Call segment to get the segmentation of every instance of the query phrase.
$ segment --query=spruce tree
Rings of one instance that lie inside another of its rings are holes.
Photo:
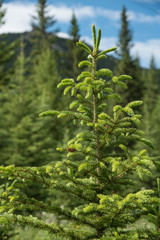
[[[33,17],[34,22],[32,24],[32,36],[31,41],[33,44],[33,50],[30,57],[30,80],[34,83],[35,89],[35,98],[37,103],[37,107],[36,112],[37,114],[47,108],[54,108],[55,104],[60,109],[62,98],[59,97],[56,87],[59,81],[59,78],[56,61],[56,53],[52,48],[52,44],[54,39],[54,35],[48,32],[54,26],[55,22],[54,17],[49,15],[49,7],[46,0],[38,0],[36,12],[36,16]],[[53,144],[57,146],[59,142],[63,137],[61,127],[57,125],[56,120],[54,121],[50,118],[49,118],[42,121],[38,121],[41,126],[38,132],[37,128],[37,139],[39,143],[39,155],[38,159],[35,159],[35,162],[49,162],[52,158],[57,156],[57,153],[53,147]],[[46,154],[45,161],[42,152]]]
[[[6,42],[4,40],[4,35],[1,35],[0,38],[0,120],[0,164],[4,164],[5,166],[5,159],[6,161],[8,155],[7,152],[9,150],[10,144],[11,143],[9,139],[9,129],[6,127],[8,126],[6,121],[4,105],[7,100],[6,91],[7,85],[10,79],[11,74],[13,69],[10,70],[11,65],[10,67],[12,61],[13,61],[14,54],[13,50],[15,47],[15,43],[12,44],[8,46]],[[0,239],[8,239],[8,240],[14,236],[14,227],[11,223],[6,226],[0,223]],[[1,0],[0,3],[0,27],[5,23],[4,19],[6,11],[3,7],[3,0]],[[0,191],[1,193],[5,190],[7,185],[0,178]]]
[[[65,102],[64,97],[60,97],[59,92],[56,86],[59,84],[60,78],[57,69],[56,58],[54,53],[48,46],[46,49],[42,49],[41,53],[37,57],[37,61],[38,63],[33,66],[33,72],[31,76],[32,81],[35,83],[36,89],[36,95],[34,96],[37,100],[37,107],[36,112],[38,114],[46,109],[52,109],[56,108],[60,110],[62,107],[62,103]],[[42,157],[42,161],[44,165],[44,161],[49,162],[57,156],[57,152],[53,146],[58,146],[62,141],[65,132],[61,129],[64,127],[64,121],[59,125],[57,119],[53,119],[50,117],[47,118],[42,120],[39,119],[39,123],[41,123],[42,130],[38,133],[37,138],[42,140],[41,141],[42,146],[40,148],[41,150],[45,141],[45,145],[44,149],[46,149],[46,153],[44,151],[44,156],[41,152],[40,160]],[[47,154],[48,156],[46,159]]]
[[[159,92],[158,79],[158,72],[156,68],[154,56],[152,56],[150,62],[150,67],[148,72],[147,73],[147,77],[145,82],[145,86],[146,92],[145,90],[144,102],[146,106],[147,104],[149,114],[151,114],[153,109],[154,109],[155,105],[156,105]]]
[[[5,35],[4,34],[0,36],[0,91],[3,86],[8,84],[10,77],[13,71],[13,68],[10,67],[13,66],[13,62],[15,54],[15,49],[17,46],[17,42],[14,42],[9,45],[8,45],[4,39],[5,39]],[[5,24],[4,18],[7,10],[3,9],[3,0],[1,0],[0,3],[0,27],[4,24]]]
[[[66,54],[65,59],[63,56],[64,66],[65,64],[65,69],[63,69],[63,75],[70,77],[76,80],[78,75],[80,74],[80,70],[78,67],[78,63],[83,60],[85,60],[86,56],[82,50],[76,47],[76,41],[77,43],[80,39],[80,32],[78,24],[77,19],[74,13],[73,12],[72,17],[70,23],[69,35],[70,39],[69,38],[67,42],[68,44],[68,50]]]
[[[29,139],[31,134],[32,129],[31,125],[31,119],[29,120],[31,112],[32,97],[31,92],[29,92],[30,87],[31,87],[26,76],[26,59],[24,55],[24,44],[21,38],[20,52],[15,65],[15,72],[10,81],[10,83],[6,91],[7,99],[6,103],[4,105],[6,122],[8,126],[7,127],[9,135],[10,145],[7,151],[5,151],[8,156],[6,157],[5,162],[6,166],[8,163],[23,166],[29,164],[29,160],[26,154],[28,152],[28,147],[30,143]]]
[[[129,23],[127,15],[127,11],[125,7],[124,6],[121,15],[121,27],[119,35],[119,39],[117,52],[119,57],[119,59],[117,62],[116,71],[117,75],[125,74],[129,74],[132,76],[132,80],[131,80],[127,83],[128,89],[128,91],[121,91],[121,92],[126,103],[137,99],[143,100],[143,82],[140,77],[137,73],[137,64],[138,62],[134,60],[131,56],[131,49],[133,46],[133,41],[132,43],[133,36],[132,32],[130,29]]]
[[[158,131],[157,126],[158,128],[156,121],[154,122],[155,118],[156,120],[155,111],[155,107],[157,110],[157,105],[159,105],[158,101],[159,95],[158,76],[158,72],[155,65],[155,61],[153,55],[151,58],[149,71],[147,69],[144,74],[144,81],[145,85],[144,92],[144,107],[143,105],[144,118],[143,122],[144,130],[145,133],[148,138],[152,139],[153,142],[156,143],[155,139],[156,138],[152,136],[152,132],[154,132]]]
[[[129,239],[133,240],[144,239],[149,239],[147,234],[152,232],[152,228],[148,229],[143,228],[133,227],[134,223],[143,216],[152,215],[151,206],[158,202],[158,198],[153,195],[154,191],[149,189],[143,190],[133,193],[129,191],[131,183],[131,174],[136,171],[140,178],[150,174],[150,169],[154,169],[154,164],[144,149],[137,153],[132,153],[128,146],[131,141],[140,141],[148,145],[152,146],[150,142],[141,136],[142,132],[139,130],[140,120],[140,115],[134,113],[134,108],[142,104],[142,101],[133,101],[124,105],[115,105],[111,116],[102,111],[112,98],[118,99],[121,97],[114,92],[114,86],[117,85],[126,88],[124,81],[132,79],[129,75],[113,76],[112,70],[106,69],[101,69],[97,70],[96,66],[99,59],[106,58],[106,54],[117,49],[113,48],[98,52],[101,36],[101,29],[98,30],[98,34],[97,38],[94,24],[92,27],[93,39],[93,51],[83,42],[79,41],[77,45],[88,53],[88,59],[79,63],[79,67],[89,66],[89,70],[81,72],[77,79],[78,83],[70,78],[65,78],[58,84],[58,88],[65,87],[64,93],[71,91],[76,98],[70,105],[68,110],[61,111],[57,110],[49,110],[40,114],[41,117],[52,115],[57,115],[59,120],[64,117],[68,117],[82,123],[83,130],[67,143],[64,148],[58,148],[57,150],[66,154],[65,158],[61,161],[57,160],[40,167],[16,167],[12,165],[5,167],[1,166],[0,169],[1,176],[9,179],[10,185],[0,196],[1,202],[1,209],[0,222],[4,224],[13,223],[32,226],[47,231],[61,239],[84,240],[94,239],[95,240],[116,240]],[[33,184],[33,181],[38,183],[42,186],[47,189],[60,191],[62,194],[69,193],[76,201],[78,198],[77,206],[65,208],[62,205],[60,200],[58,204],[49,204],[47,201],[43,202],[32,198],[28,198],[22,193],[21,189]],[[54,219],[51,223],[37,217],[18,215],[17,210],[36,210],[51,213],[58,217],[58,225]],[[155,224],[154,232],[158,233],[159,223]],[[128,193],[122,195],[122,189],[128,189]]]
[[[56,105],[58,110],[60,109],[61,103],[56,86],[59,81],[54,54],[49,48],[42,50],[42,53],[38,57],[38,65],[34,65],[34,74],[28,74],[28,61],[24,54],[24,44],[22,39],[21,44],[21,50],[15,65],[15,73],[12,78],[7,93],[8,99],[4,105],[5,113],[5,120],[8,125],[8,131],[10,135],[10,146],[7,152],[8,158],[8,163],[20,166],[37,166],[45,164],[49,162],[57,155],[57,151],[53,147],[54,144],[56,146],[63,137],[61,126],[58,126],[57,121],[50,118],[43,119],[43,120],[38,117],[39,113],[43,111],[47,108],[53,109]]]
[[[144,117],[142,121],[143,130],[145,134],[146,137],[151,140],[155,148],[153,152],[148,146],[147,149],[148,153],[152,153],[153,154],[151,155],[155,157],[160,156],[159,139],[160,132],[159,131],[159,113],[158,115],[159,109],[159,95],[158,76],[158,72],[155,65],[155,61],[153,56],[152,55],[150,62],[150,68],[148,69],[143,69],[142,76],[142,78],[144,82],[144,95],[143,102],[144,100],[143,109],[142,107]],[[153,172],[153,177],[151,178],[146,178],[142,186],[146,188],[156,188],[156,178],[159,177],[159,167],[154,171]],[[134,148],[139,148],[139,150],[142,146],[143,145],[139,144]]]
[[[1,137],[0,146],[0,163],[6,164],[5,163],[8,155],[8,151],[10,147],[11,141],[10,143],[9,133],[9,129],[8,124],[6,118],[6,110],[4,107],[5,103],[8,101],[8,97],[7,93],[8,89],[8,85],[10,81],[12,75],[14,71],[13,70],[13,65],[15,54],[15,48],[18,44],[14,42],[11,44],[9,46],[5,40],[4,35],[1,35],[0,38],[0,120],[0,139]],[[0,1],[0,27],[5,23],[4,19],[6,11],[3,7],[3,1]]]
[[[60,69],[60,74],[63,76],[68,76],[69,78],[73,78],[76,82],[77,80],[77,78],[80,73],[80,69],[78,67],[78,63],[81,61],[85,60],[87,55],[86,55],[82,49],[76,47],[76,43],[80,40],[80,31],[78,23],[76,16],[73,11],[72,17],[70,22],[69,35],[70,38],[67,40],[68,48],[67,52],[64,55],[62,52],[62,58],[63,56],[61,63],[65,67],[61,68]],[[72,126],[72,124],[69,119],[67,123],[68,128],[66,129],[65,136],[65,141],[66,139],[68,140],[73,137],[73,131],[70,131],[71,128],[75,130],[74,131],[79,129],[81,127],[78,125]],[[71,99],[69,95],[65,97],[66,108],[71,100]]]
[[[159,115],[160,109],[160,95],[158,95],[157,101],[151,114],[148,112],[146,111],[148,110],[146,104],[145,107],[146,113],[145,111],[146,116],[146,120],[144,122],[144,126],[146,126],[147,125],[147,128],[145,129],[146,133],[151,138],[153,143],[155,147],[154,155],[156,156],[160,154],[160,148],[159,144],[160,138],[160,133],[159,129],[160,121],[160,113]],[[148,123],[148,125],[146,124]]]
[[[56,121],[52,121],[52,119],[45,119],[41,121],[38,116],[40,112],[46,108],[52,108],[55,96],[54,90],[57,88],[52,86],[56,84],[54,77],[57,81],[58,77],[55,72],[56,72],[55,62],[51,51],[47,53],[46,51],[41,55],[43,62],[40,59],[38,67],[36,64],[37,74],[33,76],[28,74],[28,59],[26,59],[24,52],[24,45],[23,38],[21,41],[20,52],[15,65],[15,73],[12,78],[6,92],[6,102],[4,105],[3,116],[5,124],[3,127],[7,134],[7,142],[0,153],[1,164],[5,165],[12,164],[16,166],[40,166],[49,162],[54,158],[56,158],[58,154],[53,147],[53,145],[57,146],[58,139],[63,136],[57,130],[57,126]],[[26,196],[32,196],[40,198],[38,199],[47,198],[47,193],[43,194],[43,190],[34,183],[33,186],[25,189]],[[39,81],[36,80],[39,76]]]
[[[32,16],[33,19],[32,24],[32,35],[31,41],[33,45],[33,47],[32,54],[35,55],[41,52],[42,48],[47,48],[49,44],[50,47],[52,42],[54,38],[53,35],[48,33],[48,30],[52,28],[56,21],[52,15],[51,17],[48,13],[48,7],[47,0],[38,0],[38,2],[36,8],[36,16]]]

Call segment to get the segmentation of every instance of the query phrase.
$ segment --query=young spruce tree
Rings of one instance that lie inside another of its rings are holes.
[[[148,239],[148,233],[142,228],[133,228],[132,226],[140,217],[148,215],[150,206],[157,201],[153,190],[143,190],[122,196],[122,189],[129,189],[131,183],[130,176],[135,170],[142,179],[145,174],[150,175],[150,169],[155,168],[145,149],[133,155],[128,147],[130,141],[141,141],[151,146],[150,142],[142,137],[142,132],[137,128],[140,124],[140,115],[134,114],[134,107],[142,104],[142,101],[134,101],[129,103],[125,106],[115,105],[113,109],[113,115],[110,116],[102,110],[109,103],[111,98],[121,98],[113,90],[116,84],[122,87],[127,88],[123,80],[131,79],[129,75],[113,76],[113,72],[108,69],[104,69],[96,70],[96,64],[99,59],[106,58],[106,54],[116,49],[112,48],[98,53],[101,36],[101,32],[99,28],[97,38],[94,24],[92,27],[93,37],[93,51],[85,44],[80,41],[76,44],[88,53],[88,59],[79,63],[79,67],[88,66],[90,70],[81,72],[77,79],[78,83],[72,79],[68,78],[62,80],[58,87],[65,87],[64,94],[70,91],[77,98],[69,105],[70,110],[61,111],[51,110],[42,113],[40,116],[57,115],[58,119],[64,117],[68,117],[76,121],[80,121],[84,130],[80,132],[72,139],[67,143],[65,148],[57,148],[58,151],[66,153],[66,156],[63,161],[52,162],[41,167],[14,167],[13,165],[6,167],[1,166],[0,169],[1,176],[9,179],[10,185],[0,196],[1,202],[1,209],[0,222],[4,224],[15,223],[32,226],[41,229],[46,230],[52,234],[60,237],[60,239],[87,240],[91,239],[98,240]],[[33,199],[29,199],[22,193],[21,189],[29,185],[32,185],[33,181],[38,183],[46,189],[55,190],[65,193],[69,193],[72,197],[72,201],[78,199],[77,206],[65,208],[60,202],[57,204],[51,204]],[[29,216],[18,215],[16,211],[24,209],[35,210],[51,213],[58,217],[58,221],[46,222],[35,217]],[[158,222],[155,231],[158,232]]]

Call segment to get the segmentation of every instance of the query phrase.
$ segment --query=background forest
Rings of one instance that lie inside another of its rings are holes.
[[[62,96],[62,90],[56,89],[62,78],[66,77],[76,79],[80,72],[78,67],[78,63],[86,58],[86,54],[81,49],[76,47],[76,43],[81,39],[79,26],[74,11],[68,31],[71,39],[65,39],[57,37],[56,33],[56,19],[52,16],[48,15],[47,9],[48,5],[46,0],[38,0],[35,14],[32,18],[32,31],[21,34],[4,34],[0,35],[0,165],[6,166],[14,164],[16,166],[42,166],[58,159],[60,161],[63,155],[56,151],[56,148],[64,145],[64,143],[73,137],[73,131],[78,133],[81,129],[81,125],[73,125],[70,120],[58,120],[49,116],[46,118],[39,118],[39,114],[44,111],[50,109],[62,110],[70,103],[70,96]],[[131,55],[131,49],[133,45],[133,37],[127,17],[127,9],[123,7],[121,15],[121,28],[119,31],[119,40],[116,53],[117,57],[109,56],[104,60],[98,62],[98,68],[106,67],[110,69],[118,76],[125,74],[132,76],[132,80],[127,83],[129,89],[125,92],[118,88],[117,90],[123,97],[124,104],[139,99],[145,103],[139,108],[143,115],[142,126],[146,138],[150,140],[154,146],[154,150],[148,147],[146,148],[152,157],[160,156],[160,80],[160,70],[156,68],[154,56],[151,57],[149,69],[145,69],[140,66],[138,56],[134,59]],[[37,240],[46,239],[59,239],[57,238],[52,238],[44,232],[37,231],[30,227],[11,226],[5,227],[0,225],[0,239],[26,240],[31,239]],[[32,187],[25,189],[27,196],[49,201],[54,198],[54,202],[61,200],[65,206],[74,204],[66,194],[66,198],[61,199],[61,195],[50,192],[46,195],[42,188],[33,183]],[[137,183],[131,191],[148,188],[156,189],[156,179],[159,173],[158,170],[153,170],[153,177],[144,178],[141,182],[133,175]],[[3,7],[3,0],[0,3],[0,28],[4,23],[5,10]],[[133,152],[141,147],[143,143],[134,143],[130,142],[130,146]],[[1,192],[6,186],[6,182],[1,178]],[[106,108],[109,113],[114,104],[114,99],[112,105]],[[48,31],[51,27],[55,29],[52,33]],[[52,217],[44,215],[42,218],[48,218]]]

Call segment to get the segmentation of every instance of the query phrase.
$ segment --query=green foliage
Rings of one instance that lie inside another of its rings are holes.
[[[150,142],[144,138],[143,133],[139,128],[141,116],[135,112],[136,107],[141,105],[142,101],[133,101],[126,104],[119,105],[118,101],[121,97],[114,90],[117,85],[126,88],[122,81],[131,78],[127,75],[117,77],[108,69],[97,69],[97,62],[100,56],[115,50],[114,48],[99,53],[98,48],[101,36],[101,32],[99,29],[97,38],[96,33],[95,26],[92,26],[93,42],[93,51],[86,44],[79,41],[76,45],[89,53],[90,68],[84,71],[77,77],[77,81],[69,77],[62,80],[58,87],[65,89],[64,94],[70,93],[75,97],[68,110],[52,110],[46,111],[40,114],[41,117],[52,115],[58,115],[58,125],[62,117],[72,119],[78,122],[82,125],[82,130],[74,138],[69,140],[63,147],[56,149],[64,155],[64,159],[52,159],[53,161],[38,167],[16,167],[12,165],[6,167],[0,166],[0,173],[2,178],[8,179],[9,185],[0,197],[1,203],[1,209],[0,222],[5,225],[17,223],[24,226],[28,225],[41,230],[45,230],[49,233],[62,239],[85,240],[128,239],[148,239],[148,235],[149,229],[133,229],[135,223],[143,217],[148,218],[152,212],[150,206],[155,205],[160,201],[153,190],[146,189],[135,192],[122,193],[124,189],[130,189],[131,185],[134,184],[131,180],[131,175],[136,172],[138,176],[142,179],[146,176],[151,175],[151,171],[155,168],[153,163],[145,150],[142,150],[138,153],[133,153],[130,149],[130,143],[140,141],[150,146]],[[33,181],[48,191],[53,192],[60,192],[62,197],[58,202],[42,201],[34,198],[30,198],[23,193],[22,189],[33,185]],[[56,219],[49,222],[45,221],[39,215],[35,216],[19,214],[18,212],[23,210],[42,212],[54,214]],[[115,99],[116,103],[114,107],[111,115],[104,111],[106,104],[110,104],[111,99]],[[67,194],[75,204],[66,207],[62,204]],[[155,234],[158,234],[158,225],[155,224]]]
[[[17,59],[15,67],[15,73],[11,79],[9,86],[3,93],[6,102],[4,103],[2,111],[2,124],[1,128],[3,131],[0,135],[4,138],[1,142],[0,163],[4,166],[10,164],[14,164],[17,166],[40,166],[49,163],[54,159],[61,158],[60,154],[55,149],[62,140],[64,132],[60,129],[63,128],[63,121],[61,125],[57,125],[56,118],[54,121],[50,117],[42,120],[37,116],[40,112],[47,108],[61,107],[60,106],[61,101],[57,104],[58,95],[56,86],[59,78],[57,71],[53,52],[48,48],[47,50],[43,50],[39,58],[38,64],[34,66],[34,74],[28,74],[28,62],[24,54],[24,44],[22,39],[20,54]],[[34,182],[33,182],[32,186],[26,187],[24,190],[27,196],[34,196],[35,198],[42,199],[47,198],[47,193],[44,194],[44,190]],[[54,144],[55,148],[52,148]]]
[[[8,84],[10,76],[13,71],[14,70],[10,67],[13,66],[13,62],[15,54],[15,48],[17,47],[17,43],[15,42],[10,43],[12,44],[7,45],[6,41],[4,41],[4,37],[2,34],[0,37],[0,91],[3,86]],[[1,0],[0,3],[0,27],[5,23],[4,19],[6,11],[6,9],[3,9],[3,0]]]
[[[48,13],[48,7],[47,0],[38,0],[38,2],[36,6],[36,16],[32,16],[32,37],[31,41],[33,45],[32,53],[35,57],[35,55],[40,53],[42,49],[43,49],[49,46],[50,47],[51,47],[51,43],[53,43],[54,37],[53,39],[53,35],[48,33],[48,29],[52,27],[55,23],[56,21],[52,15],[51,17]]]
[[[154,57],[152,56],[151,60],[150,61],[150,67],[148,73],[146,77],[146,79],[145,84],[146,82],[145,100],[144,100],[149,109],[147,110],[151,113],[154,108],[157,101],[159,91],[158,80],[158,71],[157,71]]]
[[[63,57],[62,62],[63,66],[62,71],[62,75],[67,76],[74,79],[76,82],[77,77],[80,73],[80,68],[79,70],[78,65],[79,61],[82,61],[86,59],[86,54],[84,54],[84,51],[76,47],[76,43],[80,40],[80,32],[77,20],[75,15],[73,12],[72,17],[70,22],[69,37],[70,37],[67,41],[68,49],[66,53],[61,56]],[[87,61],[86,61],[81,64],[81,68],[85,66]]]
[[[158,79],[158,72],[156,68],[155,63],[154,57],[152,57],[150,63],[150,69],[146,72],[145,70],[143,74],[143,75],[145,82],[144,102],[144,108],[143,106],[144,115],[145,117],[143,121],[144,129],[145,133],[147,137],[152,138],[152,132],[158,130],[156,122],[154,122],[155,117],[156,119],[156,114],[157,110],[156,109],[158,105],[159,92]],[[156,138],[154,137],[153,139],[154,143],[158,142],[157,140],[155,141]],[[154,124],[155,127],[153,128],[152,124]]]
[[[0,225],[0,239],[4,240],[8,240],[11,239],[16,235],[17,235],[16,231],[14,231],[14,225],[12,224],[6,225],[4,226],[2,222]],[[1,184],[0,189],[0,194],[4,193],[2,192],[7,188],[8,184]],[[3,213],[3,208],[4,207],[0,206],[0,212],[2,211]]]
[[[123,74],[127,74],[133,76],[131,77],[133,78],[128,81],[127,82],[128,89],[129,90],[125,91],[117,86],[117,90],[122,96],[125,103],[127,103],[131,101],[139,99],[140,100],[144,99],[143,98],[144,83],[141,77],[140,71],[139,60],[137,57],[134,61],[134,59],[132,59],[131,54],[130,52],[133,45],[132,41],[133,37],[132,31],[130,30],[129,23],[127,15],[127,11],[125,7],[124,6],[121,15],[121,27],[119,35],[119,39],[117,51],[118,57],[117,64],[115,69],[118,76]]]
[[[12,240],[23,240],[21,239],[26,240],[30,239],[39,240],[60,240],[60,238],[52,236],[46,232],[45,233],[42,229],[41,231],[36,229],[32,227],[27,226],[23,227],[17,226],[15,229],[19,234],[13,237]]]
[[[148,188],[152,188],[156,189],[156,178],[159,177],[159,155],[160,157],[159,138],[160,134],[159,129],[160,120],[159,111],[159,96],[158,75],[158,70],[156,69],[154,57],[152,57],[150,63],[150,68],[148,69],[143,70],[142,74],[143,80],[145,84],[143,102],[144,100],[144,104],[142,109],[144,117],[142,120],[142,128],[144,132],[146,137],[151,140],[154,146],[154,151],[152,151],[150,147],[147,147],[148,153],[152,153],[153,158],[154,156],[154,161],[158,167],[157,169],[152,172],[153,174],[152,178],[146,179],[143,184],[144,187]],[[137,144],[135,148],[141,148],[141,144]]]
[[[55,158],[60,157],[53,146],[57,147],[62,141],[64,134],[62,130],[64,126],[64,120],[59,124],[58,120],[50,117],[43,119],[38,119],[38,114],[46,109],[53,109],[57,108],[57,110],[62,108],[62,102],[64,101],[63,96],[61,97],[59,96],[60,92],[56,87],[60,80],[59,74],[58,74],[55,55],[53,51],[48,47],[40,52],[42,53],[37,56],[38,63],[34,65],[32,70],[31,81],[34,82],[35,92],[34,100],[36,100],[35,104],[36,110],[32,111],[37,113],[36,120],[38,127],[35,129],[36,133],[35,139],[37,139],[38,153],[36,160],[37,163],[41,163],[41,165],[51,161]]]
[[[14,41],[13,43],[8,45],[6,41],[5,42],[2,35],[0,38],[0,120],[1,118],[0,123],[1,127],[0,132],[0,137],[1,141],[0,146],[0,164],[4,163],[4,161],[8,155],[8,153],[10,145],[9,132],[7,128],[8,126],[7,120],[5,115],[6,111],[7,110],[3,108],[6,102],[6,93],[11,74],[12,72],[13,74],[13,67],[12,69],[13,64],[13,60],[15,55],[15,50],[16,44]],[[14,235],[13,231],[15,227],[11,225],[3,226],[3,224],[0,224],[0,239],[9,239]],[[3,7],[3,0],[1,0],[0,3],[0,27],[5,23],[4,19],[6,11]],[[5,187],[4,185],[1,185],[0,192],[2,192],[2,191]],[[1,184],[2,184],[2,181],[0,180]]]

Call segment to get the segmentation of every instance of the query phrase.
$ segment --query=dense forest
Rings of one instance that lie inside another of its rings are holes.
[[[73,12],[68,31],[70,39],[59,38],[56,34],[56,19],[48,14],[48,7],[47,0],[38,0],[35,14],[32,18],[32,32],[0,34],[0,166],[0,239],[26,240],[30,239],[37,240],[61,240],[65,239],[78,240],[116,240],[160,239],[160,182],[159,178],[160,138],[160,70],[156,68],[154,56],[151,57],[149,69],[141,68],[139,57],[133,58],[131,54],[131,49],[134,43],[132,34],[127,16],[127,9],[123,7],[121,15],[121,25],[118,44],[111,49],[100,51],[99,46],[101,35],[101,29],[97,33],[94,25],[92,26],[93,46],[86,45],[81,39],[79,25],[76,17]],[[0,27],[5,24],[4,19],[6,11],[3,7],[3,1],[0,1]],[[111,55],[114,50],[117,57]],[[48,29],[55,29],[52,33]]]

